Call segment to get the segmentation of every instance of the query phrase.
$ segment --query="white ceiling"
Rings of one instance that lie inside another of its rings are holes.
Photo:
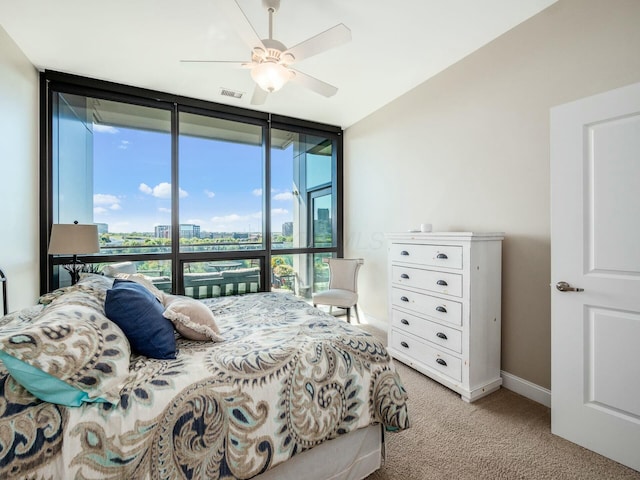
[[[274,37],[289,47],[342,22],[352,30],[352,42],[296,63],[295,68],[338,87],[335,97],[326,98],[292,83],[268,97],[264,105],[255,108],[249,104],[254,85],[248,71],[223,64],[183,64],[180,59],[250,60],[249,50],[222,14],[220,2],[230,0],[19,0],[0,0],[0,24],[38,70],[49,69],[278,114],[346,127],[363,118],[550,5],[557,0],[398,0],[385,2],[381,0],[284,0],[274,20]],[[268,38],[268,17],[259,0],[237,0],[261,38]],[[221,87],[244,92],[243,98],[235,99],[219,95]]]

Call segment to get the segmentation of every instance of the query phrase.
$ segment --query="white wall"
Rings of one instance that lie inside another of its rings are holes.
[[[503,301],[502,370],[546,388],[550,388],[550,291],[549,110],[552,106],[613,88],[640,81],[640,0],[562,0],[345,131],[345,256],[366,258],[360,274],[361,308],[376,319],[387,319],[387,296],[386,247],[381,233],[404,231],[425,222],[434,224],[434,230],[501,231],[506,233],[503,249]]]
[[[7,276],[8,306],[11,311],[34,304],[39,294],[38,220],[39,183],[38,136],[39,81],[38,72],[4,30],[0,26],[0,267]]]

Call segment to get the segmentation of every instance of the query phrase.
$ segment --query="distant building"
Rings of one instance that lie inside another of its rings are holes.
[[[180,224],[180,238],[200,238],[200,226],[193,224]]]
[[[98,230],[98,234],[100,235],[108,233],[108,224],[106,223],[95,223],[95,226],[96,224]]]
[[[317,220],[314,221],[314,236],[330,236],[332,231],[332,223],[329,209],[318,209],[317,214]]]
[[[285,236],[293,236],[293,222],[286,222],[282,224],[282,235]]]
[[[200,238],[200,226],[193,224],[180,224],[180,238]],[[156,225],[155,228],[155,238],[171,238],[171,225]]]
[[[158,225],[153,229],[156,230],[154,234],[156,238],[170,238],[171,236],[171,226],[169,225]]]
[[[327,208],[321,208],[317,210],[318,217],[318,221],[321,222],[321,221],[325,222],[330,223],[330,210]]]

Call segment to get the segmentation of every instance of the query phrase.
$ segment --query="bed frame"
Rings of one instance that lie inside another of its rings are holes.
[[[307,480],[349,480],[364,479],[382,466],[384,458],[384,431],[382,425],[376,424],[355,431],[324,443],[302,453],[254,478],[256,480],[298,480],[303,478]]]

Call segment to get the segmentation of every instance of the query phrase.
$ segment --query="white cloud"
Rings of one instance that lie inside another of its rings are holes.
[[[120,149],[126,150],[128,147],[130,143],[130,142],[126,140],[122,140],[119,146],[117,147]]]
[[[288,210],[281,208],[275,208],[271,210],[273,216],[274,215],[286,215],[290,212]]]
[[[99,214],[106,214],[108,209],[114,211],[121,210],[122,208],[120,204],[121,199],[114,195],[110,194],[94,194],[93,199],[94,207],[94,213]]]
[[[293,194],[290,192],[283,192],[275,195],[273,197],[274,200],[283,201],[288,201],[292,199],[293,199]]]
[[[192,219],[187,219],[185,223],[188,224],[203,225],[201,224],[205,223],[202,219],[196,218],[190,218]]]
[[[121,201],[117,196],[109,194],[94,194],[93,201],[94,205],[106,205],[117,204]]]
[[[119,130],[112,126],[93,123],[93,131],[102,133],[115,134],[119,132]]]
[[[162,182],[152,188],[147,185],[148,184],[142,183],[140,184],[139,189],[143,193],[151,195],[157,198],[169,199],[171,196],[171,184],[167,182]],[[188,192],[182,189],[179,189],[179,196],[182,198],[188,196]]]
[[[215,193],[211,191],[205,189],[204,191],[205,195],[209,198],[213,198],[215,197]]]
[[[210,218],[211,225],[207,225],[204,229],[209,229],[213,231],[242,232],[253,232],[260,231],[262,227],[262,211],[244,214],[233,213],[221,216],[217,216]],[[199,223],[203,225],[204,221]]]
[[[144,193],[147,194],[152,194],[153,190],[147,185],[145,183],[141,183],[139,187],[139,190]]]
[[[165,198],[167,199],[171,197],[171,183],[163,182],[153,187],[151,194],[155,197],[160,198]]]
[[[252,194],[255,196],[260,196],[262,195],[263,189],[261,188],[257,188],[252,191]]]
[[[171,213],[171,209],[169,208],[161,207],[157,209],[159,210],[158,211],[162,213]]]

